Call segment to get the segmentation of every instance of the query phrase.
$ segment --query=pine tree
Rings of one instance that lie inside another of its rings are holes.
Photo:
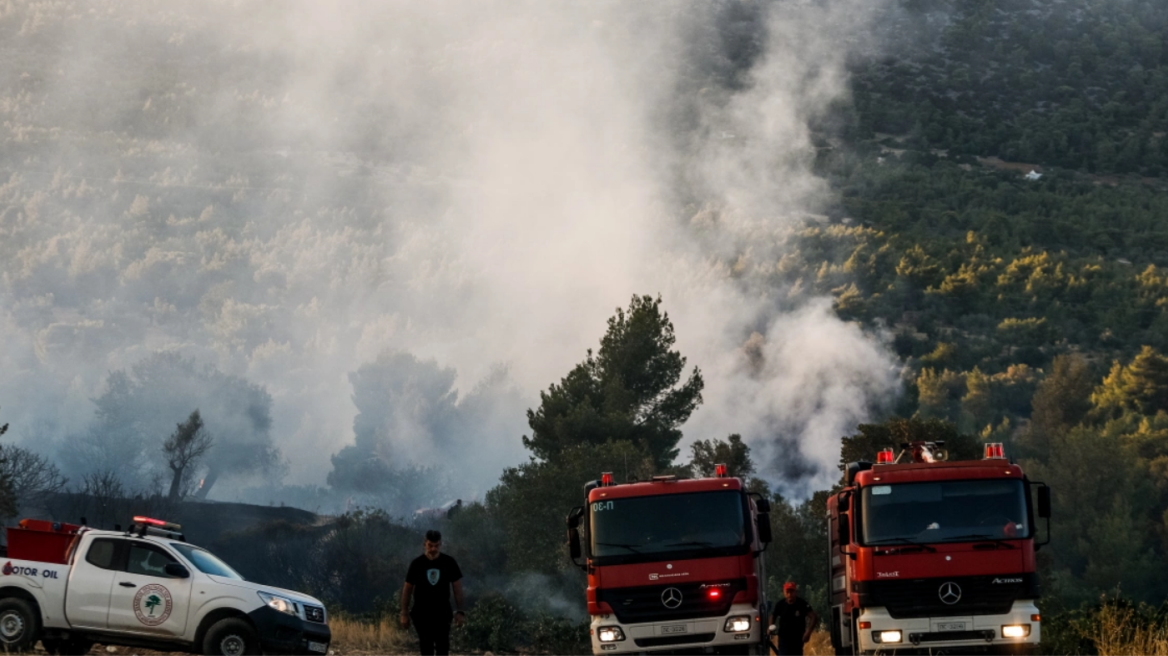
[[[675,340],[673,325],[661,307],[661,299],[634,295],[627,310],[617,309],[616,315],[608,320],[608,329],[595,355],[589,349],[585,361],[573,368],[561,381],[542,393],[540,408],[528,411],[528,422],[533,434],[523,437],[523,444],[539,459],[553,459],[566,448],[585,443],[600,444],[610,441],[627,441],[648,449],[656,466],[664,469],[679,455],[676,446],[682,435],[680,427],[701,402],[704,383],[700,371],[695,367],[688,379],[679,385],[686,362],[679,352],[672,350]]]

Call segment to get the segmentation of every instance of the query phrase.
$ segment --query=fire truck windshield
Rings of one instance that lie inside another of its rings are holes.
[[[593,502],[590,506],[591,556],[597,564],[614,564],[630,562],[644,562],[669,558],[738,553],[746,548],[745,512],[745,496],[739,491],[704,492],[615,499]]]
[[[1005,540],[1031,537],[1023,482],[1017,479],[1000,480],[977,480],[928,482],[868,486],[863,489],[861,514],[863,543],[868,545]]]

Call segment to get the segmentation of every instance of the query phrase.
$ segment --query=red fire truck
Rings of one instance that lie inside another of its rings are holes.
[[[828,499],[830,555],[831,635],[836,652],[856,654],[917,650],[969,653],[976,651],[1026,651],[1040,641],[1039,587],[1035,572],[1035,551],[1049,540],[1050,494],[1046,484],[1028,480],[1020,467],[1005,460],[1001,443],[986,444],[985,459],[946,462],[942,442],[903,443],[899,456],[890,448],[879,451],[876,463],[858,462],[846,466],[844,488]],[[1036,542],[1035,516],[1046,519],[1045,540]],[[1037,508],[1032,502],[1032,488],[1037,492]]]
[[[611,472],[584,486],[587,505],[574,508],[567,517],[569,550],[573,562],[588,572],[587,602],[591,619],[591,639],[594,655],[698,648],[732,653],[761,652],[766,638],[765,572],[762,553],[771,539],[768,500],[745,490],[741,479],[726,476],[726,465],[717,465],[714,478],[680,479],[674,476],[658,476],[644,482],[615,484]]]

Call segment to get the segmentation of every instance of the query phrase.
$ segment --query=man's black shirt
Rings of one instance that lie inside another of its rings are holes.
[[[450,604],[451,585],[462,578],[462,573],[455,559],[441,552],[433,561],[422,555],[411,561],[407,574],[406,581],[414,586],[413,593],[414,602],[411,614],[415,622],[450,621],[453,616]]]
[[[812,610],[808,602],[801,598],[796,597],[794,603],[788,603],[786,599],[782,599],[775,604],[771,618],[773,623],[777,625],[777,631],[780,638],[785,641],[793,641],[800,644],[807,627],[806,620]]]

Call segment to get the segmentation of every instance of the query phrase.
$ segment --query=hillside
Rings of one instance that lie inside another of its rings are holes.
[[[11,424],[2,448],[35,477],[6,469],[22,505],[99,522],[125,521],[101,499],[172,509],[250,576],[312,591],[334,607],[372,618],[394,611],[391,591],[420,540],[413,511],[464,499],[466,511],[442,524],[488,618],[465,649],[577,650],[580,574],[561,558],[563,515],[598,471],[700,473],[715,455],[736,457],[742,475],[774,501],[776,532],[790,537],[787,549],[768,552],[771,590],[797,579],[813,603],[825,605],[822,505],[848,438],[908,425],[950,436],[968,450],[992,440],[1054,489],[1056,540],[1039,554],[1054,650],[1087,649],[1068,618],[1107,592],[1156,606],[1168,593],[1168,396],[1168,3],[1146,0],[872,0],[567,3],[559,8],[491,0],[466,6],[279,3],[0,2],[0,423]],[[656,415],[632,402],[651,385],[603,374],[636,356],[597,360],[639,304],[659,319],[668,369],[690,392]],[[164,505],[166,436],[198,408],[215,445],[175,490],[216,504]],[[491,632],[513,619],[536,637]]]

